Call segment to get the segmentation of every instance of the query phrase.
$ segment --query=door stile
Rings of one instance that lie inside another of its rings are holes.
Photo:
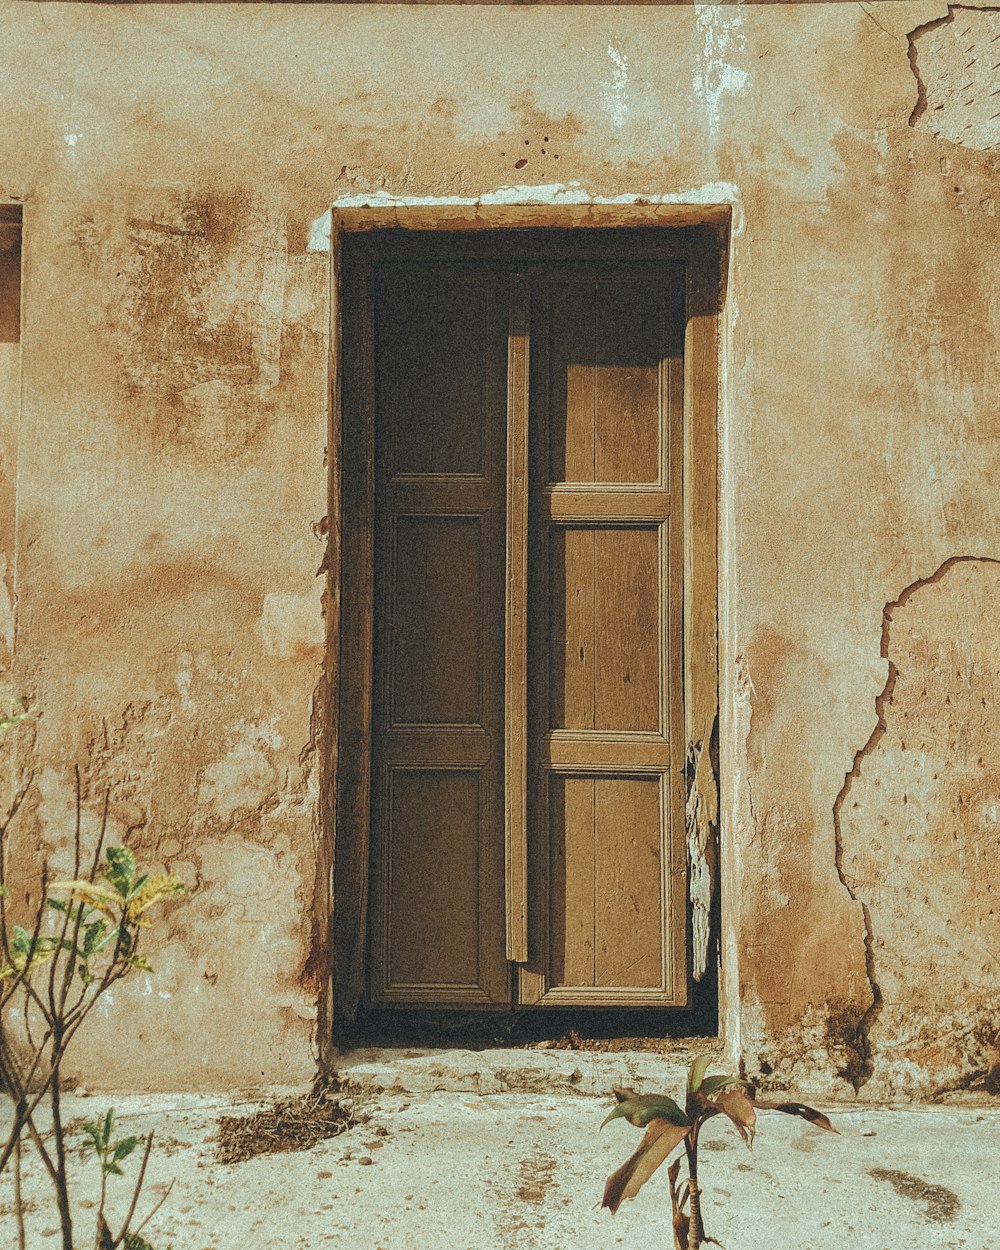
[[[539,833],[548,827],[548,770],[543,766],[539,749],[547,727],[549,699],[548,666],[543,657],[547,630],[547,612],[540,608],[545,601],[549,566],[548,524],[538,508],[529,506],[529,542],[531,554],[527,591],[528,604],[527,669],[530,697],[526,713],[527,755],[527,798],[532,834],[526,846],[528,870],[528,958],[516,971],[516,1001],[523,1006],[538,1005],[546,990],[542,971],[548,940],[547,901],[550,894],[550,869],[548,839]],[[545,487],[548,433],[548,392],[539,382],[547,376],[549,365],[548,298],[537,267],[526,268],[528,332],[531,347],[528,376],[527,480],[530,503],[538,501]]]
[[[513,276],[510,289],[507,434],[507,489],[505,667],[505,878],[507,960],[520,964],[528,959],[528,877],[527,848],[528,650],[527,637],[529,483],[528,422],[530,382],[529,334],[530,312],[528,287],[521,277]]]
[[[336,828],[351,834],[337,837],[334,868],[337,903],[332,920],[337,957],[334,990],[338,1018],[353,1021],[365,994],[366,945],[369,905],[369,871],[371,799],[374,567],[374,264],[368,252],[345,260],[341,282],[347,313],[343,317],[341,422],[338,441],[341,563],[339,573],[340,622]]]

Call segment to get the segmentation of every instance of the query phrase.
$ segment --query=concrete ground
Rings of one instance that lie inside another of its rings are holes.
[[[306,1151],[263,1155],[230,1166],[216,1162],[213,1138],[221,1115],[248,1114],[261,1104],[227,1097],[78,1095],[68,1099],[68,1115],[95,1118],[114,1102],[122,1135],[156,1129],[158,1141],[148,1172],[147,1200],[154,1200],[173,1179],[174,1191],[144,1234],[157,1250],[612,1250],[672,1247],[665,1169],[614,1217],[598,1207],[605,1178],[637,1145],[641,1132],[618,1120],[599,1133],[611,1083],[629,1083],[644,1091],[678,1087],[682,1065],[655,1055],[506,1052],[354,1058],[346,1070],[363,1123]],[[731,1250],[1000,1250],[1000,1108],[970,1102],[946,1107],[823,1106],[841,1132],[835,1137],[791,1116],[762,1112],[752,1154],[720,1116],[705,1127],[701,1168],[707,1231]],[[43,1250],[59,1243],[40,1168],[32,1166],[27,1179],[29,1246]],[[0,1247],[16,1246],[10,1178],[4,1176],[0,1193]],[[80,1232],[92,1228],[93,1208],[84,1189],[80,1206]],[[74,1162],[81,1180],[93,1163]]]

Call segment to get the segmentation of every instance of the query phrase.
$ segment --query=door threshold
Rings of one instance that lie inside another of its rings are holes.
[[[420,1095],[441,1091],[488,1095],[507,1093],[569,1094],[608,1097],[613,1086],[638,1087],[642,1092],[665,1091],[675,1096],[684,1086],[690,1064],[698,1055],[711,1055],[714,1067],[732,1066],[718,1037],[678,1039],[648,1038],[599,1039],[592,1050],[582,1038],[580,1048],[564,1048],[556,1042],[533,1043],[526,1046],[475,1050],[458,1047],[365,1047],[337,1051],[334,1061],[341,1089],[363,1098],[381,1094]],[[610,1049],[611,1041],[619,1040],[628,1048]]]

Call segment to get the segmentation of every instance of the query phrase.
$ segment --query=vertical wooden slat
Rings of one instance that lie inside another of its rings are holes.
[[[525,962],[528,957],[527,892],[527,605],[528,583],[528,492],[529,318],[528,288],[521,278],[514,276],[511,287],[508,366],[506,604],[505,657],[505,803],[506,939],[507,958],[513,962]]]
[[[369,889],[368,867],[370,822],[374,587],[372,571],[374,564],[374,336],[374,266],[370,255],[363,253],[345,268],[343,286],[349,299],[342,321],[342,418],[349,423],[350,437],[339,431],[339,471],[336,494],[341,549],[340,578],[339,698],[335,872],[338,904],[334,916],[334,937],[337,954],[335,992],[339,1019],[353,1020],[363,996]]]

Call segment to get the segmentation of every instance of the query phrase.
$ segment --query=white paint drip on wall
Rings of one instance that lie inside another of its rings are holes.
[[[400,197],[383,191],[350,194],[339,197],[333,203],[333,209],[372,208],[443,207],[548,206],[571,205],[621,206],[635,205],[714,206],[728,205],[733,209],[732,234],[735,238],[743,233],[744,223],[741,198],[736,183],[719,181],[667,193],[639,192],[608,196],[593,194],[575,180],[567,184],[555,183],[532,186],[522,184],[501,187],[477,197],[448,196]],[[307,251],[328,252],[331,246],[332,210],[327,211],[311,223]]]
[[[737,9],[730,9],[714,4],[696,4],[696,26],[703,39],[703,49],[697,58],[698,64],[693,81],[694,92],[704,103],[711,137],[714,141],[719,136],[722,104],[725,97],[744,94],[749,87],[750,75],[732,62],[731,58],[745,50],[745,37],[742,33],[743,17]]]
[[[180,665],[175,676],[175,683],[179,694],[182,710],[190,710],[193,702],[190,695],[193,657],[185,652],[179,657]]]
[[[607,54],[612,62],[612,71],[610,79],[602,85],[602,105],[616,128],[621,129],[625,126],[628,114],[627,94],[628,90],[628,59],[626,54],[613,44],[608,43]]]
[[[309,235],[306,248],[307,252],[329,252],[331,245],[331,210],[327,211],[311,223]]]

